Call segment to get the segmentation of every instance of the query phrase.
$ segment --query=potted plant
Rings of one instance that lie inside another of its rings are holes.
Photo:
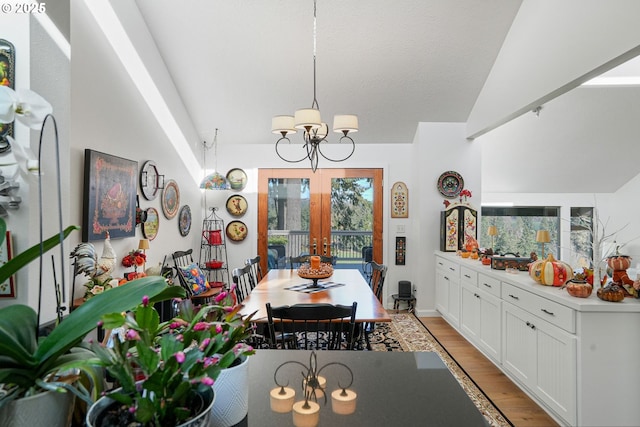
[[[96,328],[103,314],[118,311],[124,311],[133,307],[145,295],[150,297],[152,301],[158,301],[177,296],[184,296],[184,291],[179,287],[169,287],[162,277],[140,279],[134,283],[105,292],[89,300],[71,313],[46,337],[38,339],[38,314],[29,306],[16,304],[0,309],[0,383],[3,391],[0,395],[0,418],[4,421],[11,420],[19,409],[21,400],[43,395],[48,391],[74,393],[89,403],[93,401],[87,390],[72,384],[80,377],[70,370],[81,367],[84,373],[90,377],[95,385],[99,385],[101,381],[94,371],[82,362],[94,356],[83,341],[87,334]],[[0,268],[0,283],[40,256],[40,243],[16,256]],[[42,243],[45,251],[55,247],[59,242],[60,235],[55,235]],[[0,241],[4,238],[6,227],[4,220],[0,217]],[[71,226],[64,230],[64,238],[79,227]],[[54,425],[50,417],[48,425]]]
[[[103,317],[105,327],[118,331],[118,337],[114,339],[112,348],[94,342],[93,349],[100,359],[99,366],[104,367],[120,386],[94,404],[89,410],[86,421],[88,426],[105,425],[112,425],[106,418],[113,419],[113,425],[135,423],[154,426],[170,426],[200,423],[207,425],[213,403],[213,385],[221,370],[231,366],[237,359],[254,353],[253,348],[244,342],[252,333],[251,316],[244,318],[239,314],[240,306],[231,304],[232,295],[223,290],[215,299],[215,304],[194,307],[189,299],[179,302],[179,315],[170,321],[161,323],[157,312],[147,299],[143,299],[141,304],[130,313],[114,313]],[[194,411],[194,407],[200,408],[200,412]]]

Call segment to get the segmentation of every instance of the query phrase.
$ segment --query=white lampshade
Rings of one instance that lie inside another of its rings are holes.
[[[294,121],[294,127],[297,129],[304,129],[309,126],[312,130],[320,127],[322,123],[319,109],[310,108],[305,109],[300,109],[295,112]]]
[[[284,132],[291,134],[295,134],[297,131],[294,126],[294,117],[290,115],[280,115],[272,117],[272,133],[276,134],[280,134]]]
[[[353,132],[358,132],[358,117],[355,115],[335,115],[334,120],[333,131],[337,133],[343,133],[344,131]]]
[[[317,128],[315,135],[315,137],[319,139],[323,139],[327,136],[328,132],[328,126],[327,124],[323,122],[319,128]]]

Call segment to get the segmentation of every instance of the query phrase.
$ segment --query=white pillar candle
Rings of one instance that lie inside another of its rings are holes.
[[[316,402],[310,401],[300,401],[293,404],[293,422],[294,426],[299,427],[314,427],[318,425],[319,421],[319,414],[320,406]]]
[[[315,393],[315,395],[316,399],[320,399],[324,398],[324,390],[326,387],[326,378],[322,376],[317,376],[317,380],[318,382],[319,388],[316,388]],[[312,391],[310,386],[306,386],[308,380],[304,379],[304,384],[306,387],[306,393],[311,394]]]
[[[356,408],[356,403],[357,395],[354,391],[347,389],[338,389],[333,391],[331,395],[332,407],[333,412],[337,414],[344,415],[348,415],[354,413]]]
[[[271,410],[278,413],[286,413],[291,411],[294,401],[295,396],[295,392],[292,388],[286,387],[277,387],[272,389],[270,393],[270,400]]]

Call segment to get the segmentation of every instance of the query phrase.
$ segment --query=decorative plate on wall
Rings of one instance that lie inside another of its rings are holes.
[[[233,195],[227,199],[226,206],[227,211],[231,216],[239,217],[243,216],[246,212],[248,207],[248,203],[244,197],[240,195]]]
[[[232,190],[240,191],[244,189],[247,183],[247,179],[248,179],[246,174],[243,170],[238,168],[234,168],[229,171],[226,176],[228,182]]]
[[[247,236],[247,227],[243,222],[239,221],[232,221],[227,225],[226,230],[226,234],[229,239],[233,241],[240,241],[244,240]]]
[[[162,194],[162,209],[164,214],[167,219],[171,219],[176,216],[180,205],[180,195],[179,188],[175,180],[169,180],[166,184]]]
[[[145,238],[149,240],[153,240],[156,236],[158,232],[159,224],[159,213],[155,208],[151,207],[146,210],[147,216],[146,221],[142,225],[142,230]]]
[[[181,236],[187,236],[189,233],[191,228],[192,218],[190,207],[187,205],[183,205],[180,210],[178,217],[178,225]]]
[[[464,186],[464,181],[460,174],[454,171],[446,171],[440,175],[439,179],[437,184],[439,192],[446,198],[454,198],[458,196],[462,190]]]

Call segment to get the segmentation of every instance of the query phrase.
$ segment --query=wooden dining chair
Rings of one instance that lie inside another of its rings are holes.
[[[237,303],[241,303],[251,292],[256,285],[254,279],[251,265],[246,265],[240,268],[236,268],[232,270],[232,280],[235,285],[235,291],[237,299]]]
[[[271,342],[271,347],[275,349],[353,350],[355,341],[355,321],[357,306],[355,300],[351,306],[324,304],[299,304],[288,306],[272,307],[270,303],[265,304],[268,316],[268,336]]]
[[[369,285],[372,291],[378,300],[383,304],[383,291],[387,270],[387,266],[371,261],[370,264],[370,272]],[[375,330],[375,322],[366,322],[363,326],[365,342],[368,350],[371,350],[370,335]]]
[[[250,265],[254,280],[256,284],[262,280],[263,276],[263,274],[260,262],[261,262],[261,258],[260,255],[255,256],[257,257],[247,259],[245,262],[245,265]]]
[[[187,291],[187,297],[193,300],[204,300],[204,302],[209,302],[211,298],[220,292],[221,288],[209,288],[208,281],[206,275],[200,268],[198,264],[194,262],[192,254],[193,250],[191,249],[185,251],[176,251],[172,253],[174,264],[175,273],[181,286]]]

